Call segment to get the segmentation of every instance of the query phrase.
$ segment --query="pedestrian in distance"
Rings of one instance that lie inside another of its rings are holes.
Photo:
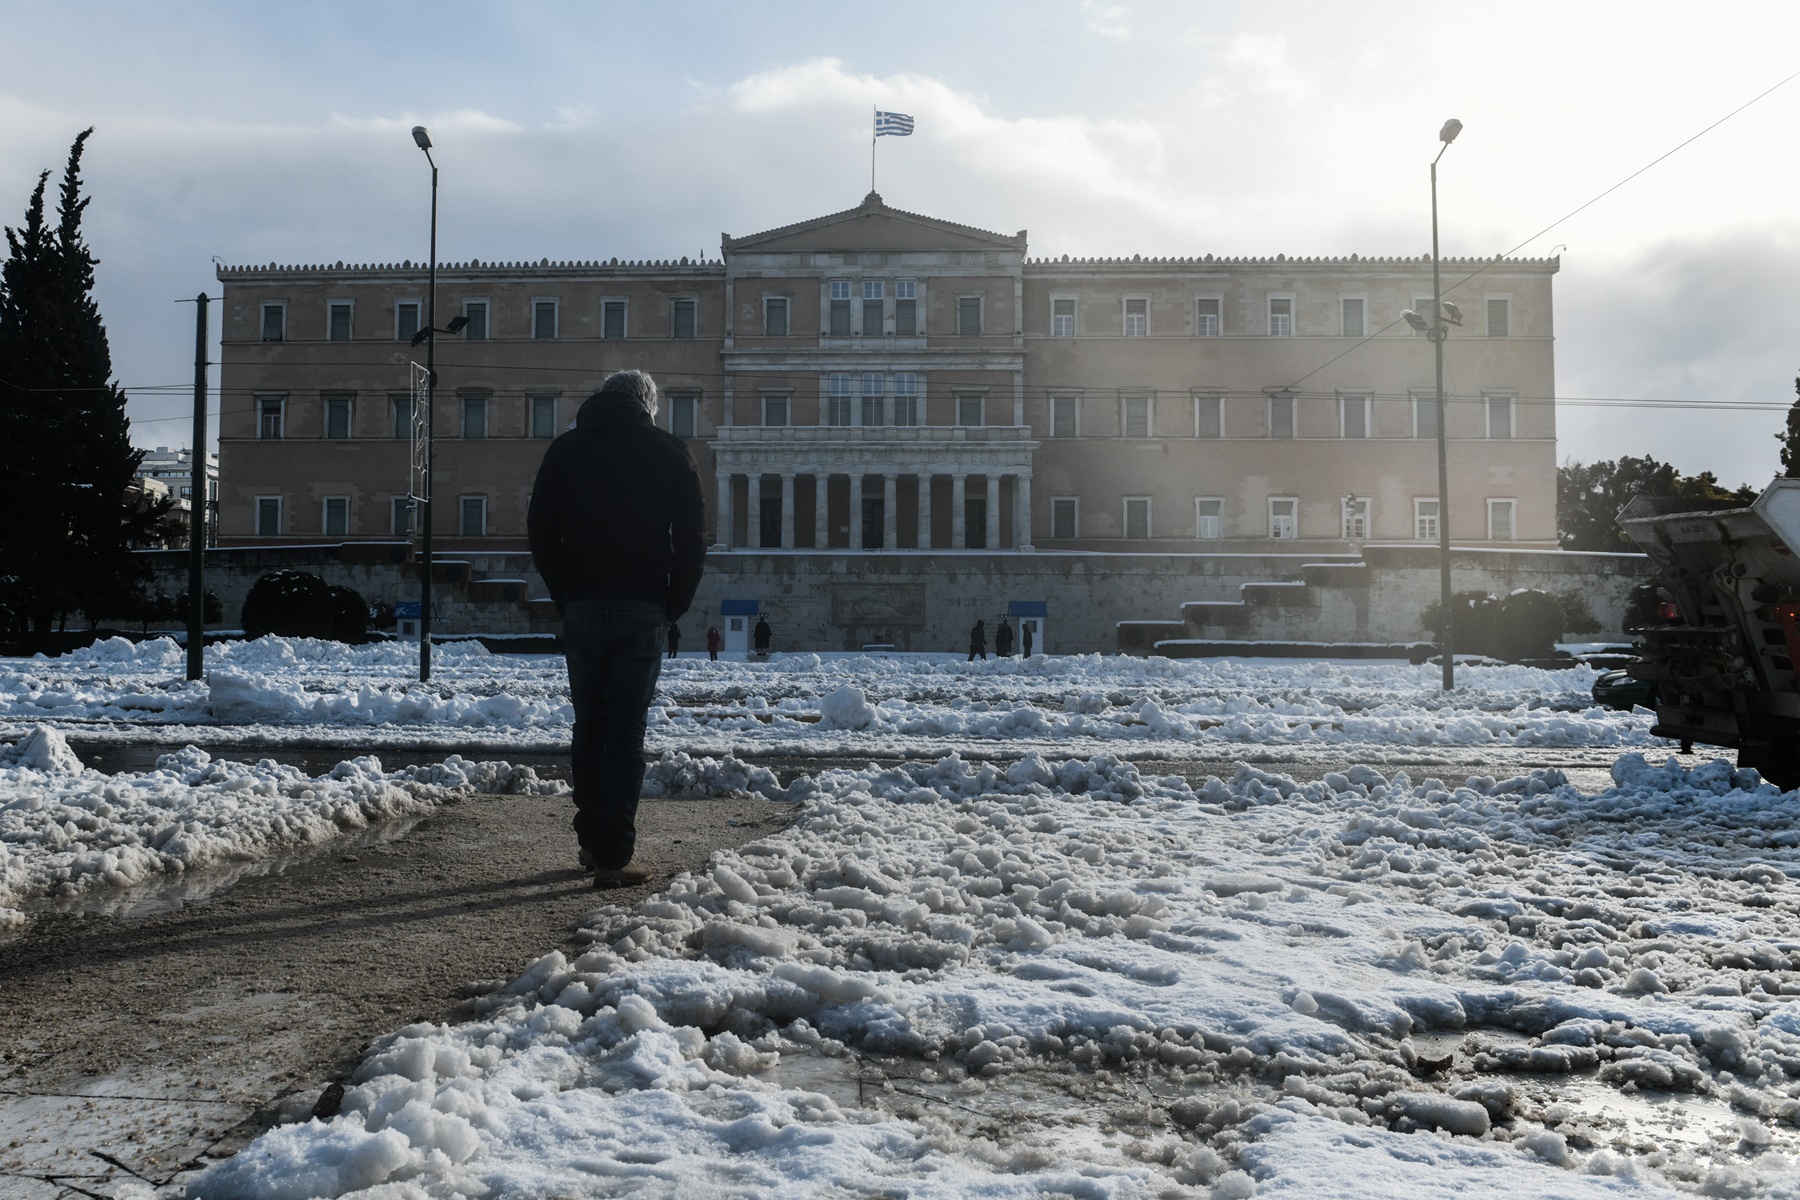
[[[997,657],[1011,657],[1013,648],[1013,631],[1007,621],[1003,616],[995,632],[994,645]]]
[[[690,608],[701,579],[706,545],[702,483],[694,457],[682,440],[654,426],[658,390],[648,373],[632,370],[614,373],[581,406],[573,427],[552,441],[539,468],[528,513],[528,537],[535,564],[561,616],[574,720],[571,754],[574,825],[582,865],[593,870],[596,889],[641,884],[653,874],[636,856],[636,818],[645,770],[643,751],[648,711],[660,672],[660,649],[665,637],[672,658],[679,643],[676,620]]]
[[[766,619],[766,616],[759,616],[759,620],[754,628],[753,634],[755,651],[760,656],[766,657],[769,653],[772,639],[772,630]]]
[[[986,649],[986,638],[984,621],[978,620],[970,632],[969,655],[968,661],[974,661],[978,656],[985,661],[987,656]]]
[[[1022,657],[1029,659],[1033,654],[1034,631],[1034,623],[1029,621],[1023,621],[1021,625]]]
[[[676,623],[670,621],[666,636],[666,657],[672,660],[677,658],[679,650],[679,644],[681,635],[679,627]]]
[[[714,662],[718,661],[718,654],[722,640],[720,633],[715,626],[709,626],[706,637],[706,643],[709,655],[709,660]]]

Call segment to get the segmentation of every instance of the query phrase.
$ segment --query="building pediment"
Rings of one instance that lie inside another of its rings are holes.
[[[724,253],[827,253],[937,251],[1008,251],[1023,255],[1026,247],[1026,232],[1010,236],[887,207],[878,194],[871,192],[858,207],[799,223],[741,237],[721,234]]]

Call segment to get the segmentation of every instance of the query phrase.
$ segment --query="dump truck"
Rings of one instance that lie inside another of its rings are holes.
[[[1752,504],[1638,496],[1619,514],[1619,525],[1653,562],[1661,580],[1639,606],[1641,656],[1626,668],[1631,676],[1654,685],[1657,722],[1651,733],[1683,743],[1684,752],[1696,743],[1737,749],[1739,767],[1752,767],[1782,789],[1800,788],[1800,682],[1795,669],[1800,660],[1800,478],[1777,478]]]

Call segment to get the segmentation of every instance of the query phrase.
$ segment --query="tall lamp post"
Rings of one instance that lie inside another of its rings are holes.
[[[1448,330],[1446,322],[1461,325],[1461,311],[1443,301],[1440,272],[1437,197],[1437,163],[1463,128],[1460,120],[1452,118],[1444,123],[1439,134],[1442,147],[1430,165],[1432,225],[1433,306],[1429,320],[1412,310],[1402,314],[1414,329],[1426,333],[1433,342],[1435,352],[1438,491],[1438,537],[1440,557],[1440,597],[1442,688],[1447,691],[1454,689],[1453,640],[1453,621],[1449,532],[1446,411],[1444,384],[1444,345]]]
[[[430,153],[432,145],[426,128],[422,125],[413,127],[412,138],[425,155],[431,170],[431,203],[427,317],[425,333],[427,362],[424,467],[422,473],[421,494],[418,499],[418,516],[421,526],[421,587],[419,677],[421,682],[429,681],[431,664],[432,568],[432,459],[435,416],[435,335],[436,331],[435,290],[438,171]]]

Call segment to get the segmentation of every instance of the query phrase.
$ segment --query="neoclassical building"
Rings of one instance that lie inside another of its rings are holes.
[[[720,552],[1343,554],[1370,542],[1436,542],[1439,515],[1432,347],[1399,314],[1430,307],[1431,269],[1426,258],[1028,258],[1027,240],[893,209],[872,193],[856,208],[749,236],[723,236],[719,261],[464,261],[439,266],[439,324],[461,315],[467,325],[438,342],[435,535],[445,554],[523,549],[528,496],[543,449],[610,370],[638,366],[657,376],[665,395],[659,421],[694,444]],[[412,338],[427,307],[423,264],[224,267],[220,545],[402,540],[414,534],[409,491]],[[1555,452],[1551,260],[1458,259],[1443,263],[1446,293],[1462,314],[1447,343],[1450,535],[1458,546],[1555,546]]]

